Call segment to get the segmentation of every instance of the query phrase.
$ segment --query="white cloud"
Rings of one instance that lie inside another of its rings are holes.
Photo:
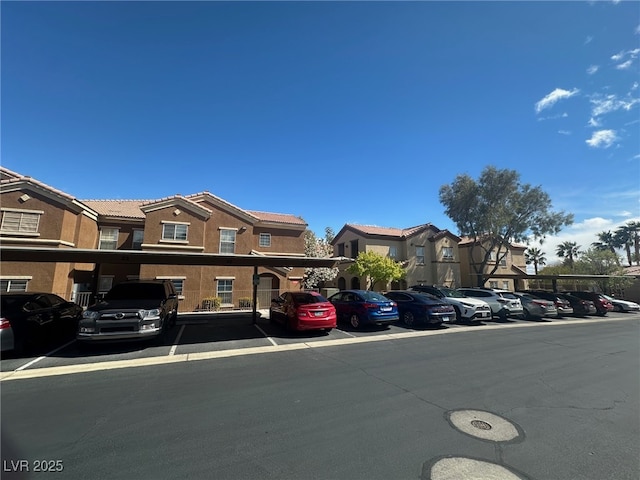
[[[591,65],[586,69],[587,74],[592,75],[596,73],[599,69],[599,66],[597,65]]]
[[[608,148],[613,145],[618,138],[614,130],[600,130],[593,133],[591,138],[585,141],[590,147],[595,148]]]
[[[559,130],[558,133],[562,135],[571,135],[571,132],[569,131],[563,130]]]
[[[615,62],[622,60],[624,57],[625,53],[626,52],[622,51],[617,54],[611,56],[610,58]]]
[[[637,81],[635,82],[634,82],[631,88],[631,91],[635,91],[640,85]]]
[[[588,36],[585,38],[584,45],[586,45],[592,42],[593,40],[593,36]]]
[[[579,93],[579,90],[575,88],[570,91],[558,88],[557,88],[547,95],[535,104],[535,109],[538,114],[543,110],[551,107],[557,102],[562,99],[569,98]]]
[[[598,94],[591,96],[590,101],[592,105],[592,116],[595,117],[622,109],[629,111],[636,104],[640,103],[640,99],[636,98],[631,98],[626,100],[620,99],[614,94],[605,95]]]
[[[615,66],[615,68],[619,70],[623,70],[627,69],[632,65],[633,61],[631,58],[623,63]]]
[[[640,34],[640,24],[636,27],[635,32],[635,34]]]
[[[625,210],[626,211],[618,212],[616,215],[620,217],[630,217],[634,214],[633,213]]]
[[[599,120],[599,119],[593,117],[589,119],[588,125],[591,127],[598,127],[602,126],[602,124]]]

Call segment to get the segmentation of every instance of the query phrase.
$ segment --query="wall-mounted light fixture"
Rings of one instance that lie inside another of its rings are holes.
[[[247,230],[247,227],[246,226],[242,226],[239,230],[241,232],[243,232]]]

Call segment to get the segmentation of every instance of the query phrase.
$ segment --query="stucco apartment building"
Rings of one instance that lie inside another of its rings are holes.
[[[304,256],[304,232],[307,226],[303,219],[292,215],[242,209],[208,192],[146,200],[81,200],[37,180],[0,167],[0,241],[4,245],[167,252],[195,252],[223,254]],[[115,265],[105,264],[2,262],[0,270],[0,290],[4,292],[21,290],[53,292],[82,304],[90,302],[91,291],[106,292],[113,284],[130,279],[168,279],[174,282],[182,301],[180,309],[186,311],[202,308],[204,299],[219,297],[223,308],[246,306],[251,296],[253,268],[244,267],[169,265]],[[258,307],[267,307],[274,291],[300,288],[304,268],[274,268],[260,267],[258,271],[260,278]]]
[[[335,256],[354,258],[362,251],[373,251],[398,261],[405,269],[405,278],[386,286],[376,285],[375,290],[394,289],[403,289],[416,284],[441,285],[455,288],[465,286],[477,286],[472,263],[478,260],[477,253],[471,254],[472,241],[458,236],[445,229],[440,229],[429,223],[403,229],[353,224],[345,224],[332,241]],[[526,246],[512,245],[504,258],[498,259],[499,263],[497,274],[525,273],[526,267],[524,253]],[[366,288],[367,280],[350,274],[346,271],[349,265],[343,264],[332,286],[342,289],[348,288],[353,289]],[[513,289],[514,279],[491,278],[485,283],[487,287]]]

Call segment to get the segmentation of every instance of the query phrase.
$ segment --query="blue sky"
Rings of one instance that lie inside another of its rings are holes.
[[[84,199],[147,199],[207,190],[243,208],[301,215],[318,235],[328,226],[337,231],[347,222],[403,228],[427,222],[457,232],[438,200],[438,189],[463,172],[475,177],[488,165],[518,170],[523,182],[542,186],[551,196],[554,208],[575,214],[575,224],[542,245],[551,261],[556,244],[569,239],[587,248],[597,233],[640,218],[640,4],[636,2],[589,2],[81,2],[2,2],[2,165]]]

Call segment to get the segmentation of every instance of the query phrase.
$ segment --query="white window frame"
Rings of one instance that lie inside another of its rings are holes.
[[[509,290],[509,281],[507,280],[503,280],[503,284],[502,289],[507,290]]]
[[[176,222],[162,221],[162,229],[161,240],[167,242],[188,243],[188,237],[189,223],[185,222]],[[182,234],[178,235],[178,227],[184,228],[184,238],[177,238],[182,236]],[[173,231],[170,236],[167,227],[173,227]]]
[[[119,228],[115,227],[100,227],[100,232],[98,250],[116,250],[118,246],[119,234]],[[105,243],[112,243],[114,244],[113,248],[104,246]],[[109,234],[112,234],[115,230],[115,239],[108,238]]]
[[[416,246],[416,264],[419,265],[425,265],[425,247],[423,246]],[[421,254],[418,253],[421,252]]]
[[[230,278],[216,278],[216,296],[220,298],[222,306],[233,306],[233,287],[234,279]]]
[[[132,249],[137,250],[138,250],[142,249],[142,245],[144,237],[144,230],[142,229],[133,229],[132,234]],[[136,236],[140,235],[139,242],[136,241]]]
[[[30,276],[23,277],[4,277],[0,278],[0,292],[4,293],[11,292],[27,292],[29,281],[33,278]]]
[[[271,234],[269,233],[260,233],[259,236],[259,246],[262,247],[271,247]]]
[[[498,281],[489,281],[489,288],[493,288],[495,289],[499,288],[498,285]]]
[[[220,228],[220,235],[219,254],[235,254],[235,250],[237,235],[237,229],[233,228]],[[233,240],[232,242],[228,240],[223,239],[223,235],[229,234],[227,233],[232,232]],[[231,252],[223,251],[223,245],[225,246],[224,250],[227,250],[229,245],[233,247]]]
[[[11,209],[7,208],[0,209],[2,213],[2,220],[0,224],[0,231],[3,233],[7,233],[38,236],[40,218],[44,212],[37,210]]]
[[[442,247],[442,255],[443,259],[450,260],[454,259],[454,251],[453,247]]]

